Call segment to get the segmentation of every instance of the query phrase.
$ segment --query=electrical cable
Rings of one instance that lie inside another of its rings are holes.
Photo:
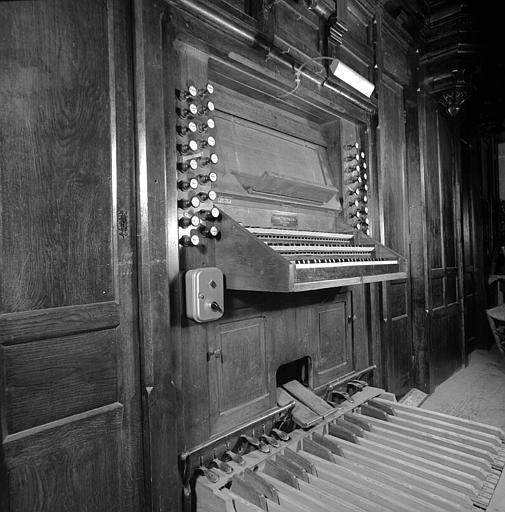
[[[297,68],[293,64],[293,70],[295,74],[295,87],[291,90],[279,96],[276,96],[277,99],[282,99],[292,95],[296,92],[300,85],[301,81],[301,73],[304,67],[310,63],[325,60],[334,60],[334,57],[322,56],[318,56],[320,57],[315,57],[308,59],[304,62]]]

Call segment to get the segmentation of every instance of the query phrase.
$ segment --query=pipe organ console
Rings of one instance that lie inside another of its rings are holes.
[[[221,83],[209,84],[203,90],[191,85],[181,84],[177,90],[179,123],[176,128],[178,140],[178,195],[180,243],[183,248],[201,244],[203,238],[221,238],[215,245],[216,260],[226,276],[226,284],[229,289],[284,292],[293,292],[406,278],[405,258],[370,238],[368,171],[364,152],[359,141],[343,144],[339,148],[343,171],[334,168],[339,163],[330,161],[329,153],[334,151],[318,130],[303,138],[266,127],[264,122],[243,119],[247,98],[240,96],[233,102],[233,109],[227,109],[227,102],[234,93]],[[215,152],[216,139],[221,141],[221,159]],[[206,99],[210,96],[217,97],[219,108]],[[345,191],[340,198],[339,183]]]
[[[192,456],[198,456],[199,464],[192,482],[197,512],[331,512],[335,511],[364,512],[405,512],[505,511],[505,431],[494,427],[397,403],[394,396],[381,389],[360,384],[360,389],[333,407],[297,382],[290,382],[280,392],[288,402],[276,412],[282,413],[267,434],[265,428],[269,418],[261,418],[232,433],[236,448],[229,450],[230,440],[225,435],[189,454],[183,454],[184,463]],[[303,413],[296,408],[303,408],[316,419],[316,424],[308,428],[301,428]],[[294,427],[290,428],[289,414],[294,421]],[[227,440],[225,450],[221,447],[223,439]]]

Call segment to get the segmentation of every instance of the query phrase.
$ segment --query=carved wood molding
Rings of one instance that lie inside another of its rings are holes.
[[[336,8],[335,4],[335,0],[305,0],[305,3],[308,9],[314,12],[323,18],[327,20],[334,13]]]
[[[477,49],[473,41],[474,35],[474,28],[470,9],[465,1],[448,0],[434,3],[427,22],[427,33],[426,44],[421,57],[421,62],[425,71],[425,82],[427,89],[446,110],[452,116],[457,115],[463,104],[471,95],[476,87],[474,83],[475,63]]]
[[[343,38],[348,29],[347,24],[347,0],[337,1],[336,8],[331,16],[328,20],[328,36],[329,40],[338,46],[342,44]]]
[[[472,90],[468,88],[453,88],[442,92],[439,96],[439,103],[442,104],[450,115],[453,116],[457,115],[459,112],[463,103],[471,96]]]

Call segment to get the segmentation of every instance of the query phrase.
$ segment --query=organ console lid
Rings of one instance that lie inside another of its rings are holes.
[[[281,292],[296,292],[406,278],[406,261],[402,256],[342,222],[338,223],[336,231],[327,232],[277,227],[259,227],[242,225],[223,212],[221,223],[223,237],[216,245],[216,261],[224,273],[228,289],[256,291]]]

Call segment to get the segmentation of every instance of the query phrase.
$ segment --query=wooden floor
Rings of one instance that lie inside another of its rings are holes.
[[[490,350],[477,349],[470,354],[468,366],[459,371],[436,388],[434,392],[419,406],[425,409],[442,412],[500,427],[505,429],[505,360],[494,345]]]

